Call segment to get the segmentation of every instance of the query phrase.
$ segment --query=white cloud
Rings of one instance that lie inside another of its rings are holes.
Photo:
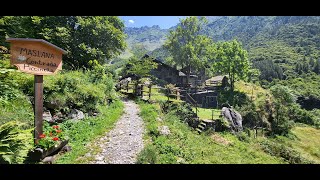
[[[127,21],[131,24],[134,24],[136,22],[133,20],[129,20]]]

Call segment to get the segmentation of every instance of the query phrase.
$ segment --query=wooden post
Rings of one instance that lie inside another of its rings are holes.
[[[213,119],[214,110],[212,108],[212,121]]]
[[[149,101],[151,97],[151,92],[152,86],[150,83],[149,88]]]
[[[35,128],[34,135],[34,143],[37,144],[39,139],[39,135],[43,133],[43,75],[35,75],[34,78],[34,124]]]
[[[143,89],[144,85],[142,83],[141,88],[141,98],[143,98]]]
[[[6,42],[10,42],[10,64],[16,66],[19,71],[30,74],[34,74],[34,143],[37,144],[40,136],[43,132],[43,75],[54,75],[60,70],[62,70],[62,56],[68,52],[42,39],[22,38],[6,38]]]
[[[128,89],[129,81],[127,81],[126,90],[128,93]]]

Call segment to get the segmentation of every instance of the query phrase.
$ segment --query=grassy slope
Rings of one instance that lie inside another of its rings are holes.
[[[17,120],[26,124],[26,127],[29,128],[33,127],[34,122],[33,121],[34,117],[32,104],[31,103],[27,98],[26,96],[22,96],[18,98],[13,100],[0,103],[0,125],[13,120]]]
[[[77,123],[69,123],[70,127],[68,128],[68,132],[70,140],[69,139],[69,144],[72,148],[72,151],[61,156],[56,162],[58,164],[75,164],[86,163],[90,160],[83,157],[89,150],[89,147],[85,146],[90,143],[94,145],[94,140],[109,131],[114,127],[115,123],[121,115],[123,111],[123,105],[121,101],[117,101],[109,106],[111,107],[105,106],[100,106],[98,110],[102,113],[96,118],[92,117],[88,118]],[[65,126],[69,126],[66,123]]]
[[[304,125],[306,126],[299,126],[295,127],[290,131],[298,138],[292,139],[284,137],[279,137],[284,141],[280,141],[280,143],[284,143],[287,146],[292,147],[292,148],[300,153],[302,157],[315,161],[316,163],[320,163],[320,141],[318,137],[320,136],[320,130]],[[250,97],[252,96],[255,103],[259,102],[260,101],[264,101],[268,96],[270,97],[271,95],[269,91],[251,83],[246,83],[242,81],[238,81],[235,85],[235,86],[237,90],[245,93]],[[253,88],[253,92],[252,94],[252,90]]]
[[[234,136],[228,133],[215,133],[215,137],[219,136],[220,138],[227,142],[231,142],[228,144],[222,143],[210,135],[203,134],[199,135],[189,127],[183,123],[173,114],[161,115],[163,121],[159,121],[155,120],[159,114],[155,105],[140,103],[141,111],[141,115],[144,120],[145,121],[148,133],[146,139],[152,139],[154,140],[145,147],[152,150],[151,146],[155,147],[154,153],[144,151],[139,155],[140,163],[147,163],[150,161],[142,161],[149,158],[145,157],[153,153],[156,159],[153,163],[160,164],[175,164],[179,163],[200,164],[202,163],[209,164],[221,163],[226,164],[235,163],[239,164],[264,163],[284,163],[281,159],[268,155],[261,150],[257,144],[253,143],[248,143],[240,141]],[[168,137],[161,135],[157,136],[156,127],[163,125],[168,126],[171,132],[171,133]]]
[[[261,86],[255,84],[242,81],[237,81],[235,84],[235,90],[241,92],[245,93],[249,98],[256,102],[263,101],[269,96],[270,98],[271,94],[270,91],[267,90],[262,88]]]
[[[300,153],[301,153],[301,156],[307,159],[313,160],[315,162],[319,164],[320,162],[320,141],[319,137],[320,135],[320,130],[309,126],[297,126],[292,129],[292,133],[298,138],[291,139],[283,137],[281,137],[281,142],[288,146],[292,147]]]

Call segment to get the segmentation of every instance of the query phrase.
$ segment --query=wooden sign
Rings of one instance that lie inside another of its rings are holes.
[[[10,48],[11,56],[11,65],[15,65],[20,71],[31,74],[38,75],[51,75],[55,74],[62,69],[62,55],[67,53],[66,51],[44,40],[40,39],[18,38],[8,38],[5,40],[11,44]]]
[[[44,40],[40,39],[18,38],[7,38],[6,41],[10,43],[11,65],[17,66],[20,71],[31,74],[34,74],[34,124],[35,128],[34,133],[34,141],[37,145],[41,135],[43,132],[43,75],[53,75],[57,73],[57,71],[62,69],[62,55],[67,53],[66,51]]]

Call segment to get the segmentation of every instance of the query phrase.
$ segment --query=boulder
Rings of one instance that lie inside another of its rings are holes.
[[[44,111],[43,114],[43,120],[44,120],[48,122],[54,122],[54,120],[52,118],[50,111]]]
[[[221,111],[221,116],[228,121],[230,130],[233,132],[239,132],[243,130],[242,123],[242,116],[236,111],[231,107],[223,107]]]
[[[71,120],[80,120],[85,118],[84,113],[81,111],[76,109],[72,109],[70,113],[68,114],[68,118]]]

